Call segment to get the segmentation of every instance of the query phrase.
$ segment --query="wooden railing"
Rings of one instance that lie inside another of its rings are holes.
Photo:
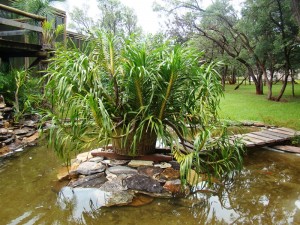
[[[0,31],[0,37],[8,36],[12,36],[23,35],[27,33],[29,31],[37,32],[41,34],[43,30],[42,28],[42,24],[46,19],[47,18],[41,16],[22,11],[20,10],[6,5],[0,4],[0,10],[15,14],[22,16],[26,17],[25,18],[13,19],[9,19],[1,17],[0,18],[0,25],[3,25],[16,28],[20,28],[16,30]],[[32,19],[39,22],[39,25],[34,25],[27,23],[28,19]]]

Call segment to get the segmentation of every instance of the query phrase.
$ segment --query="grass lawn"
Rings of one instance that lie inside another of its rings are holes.
[[[266,99],[267,87],[264,87],[265,95],[255,95],[255,85],[243,85],[237,90],[233,90],[237,85],[226,85],[225,90],[225,97],[221,100],[220,111],[221,118],[226,119],[237,121],[258,121],[263,122],[267,124],[287,127],[295,129],[300,130],[300,84],[295,85],[295,91],[296,97],[292,97],[291,92],[291,85],[288,85],[284,95],[283,96],[281,102],[269,101]],[[273,95],[275,96],[278,94],[282,84],[278,84],[273,86]]]

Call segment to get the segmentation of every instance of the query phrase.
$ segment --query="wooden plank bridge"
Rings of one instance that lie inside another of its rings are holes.
[[[282,146],[281,144],[286,143],[296,136],[300,135],[300,131],[296,131],[288,128],[281,127],[277,128],[264,129],[260,131],[243,134],[234,135],[229,138],[232,140],[239,139],[245,146],[245,147],[249,149],[257,147],[263,148],[262,147],[270,146],[274,149],[281,151],[296,153],[300,153],[300,148],[298,147],[286,145]],[[173,159],[170,148],[157,148],[156,154],[141,156],[131,157],[129,156],[119,155],[113,152],[111,145],[105,150],[98,150],[90,152],[94,156],[99,156],[110,159],[125,160],[135,159],[138,160],[149,160],[158,162],[167,161],[172,161]],[[193,149],[192,144],[186,142],[185,146],[191,150]]]
[[[287,128],[281,127],[279,128],[274,128],[262,130],[257,132],[253,132],[244,134],[235,135],[231,136],[232,139],[241,138],[241,142],[244,143],[246,148],[258,147],[262,147],[272,145],[274,145],[285,142],[285,141],[289,141],[294,137],[298,135],[300,135],[300,132]]]

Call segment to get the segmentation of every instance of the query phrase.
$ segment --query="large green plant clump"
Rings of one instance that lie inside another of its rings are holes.
[[[197,173],[209,172],[220,175],[241,165],[242,160],[241,149],[237,143],[230,144],[227,136],[226,129],[221,129],[217,111],[222,89],[214,63],[201,63],[202,53],[197,52],[186,46],[175,45],[169,42],[154,45],[151,41],[125,40],[115,36],[99,34],[98,38],[88,41],[85,47],[81,49],[73,48],[61,48],[56,50],[55,56],[51,61],[46,77],[48,81],[47,86],[48,94],[54,105],[54,111],[49,114],[53,118],[52,140],[57,153],[65,159],[69,159],[81,150],[86,150],[96,143],[103,146],[121,139],[121,145],[128,149],[127,155],[139,155],[140,142],[144,142],[145,137],[149,139],[160,139],[165,145],[170,146],[175,157],[181,163],[181,174],[184,181],[192,167]],[[212,134],[217,131],[221,134],[219,138],[211,139]]]

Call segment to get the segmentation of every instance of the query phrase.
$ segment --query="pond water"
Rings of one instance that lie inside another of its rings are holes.
[[[55,225],[74,224],[138,225],[149,224],[165,225],[184,224],[190,225],[195,224],[300,224],[300,156],[292,154],[282,153],[261,149],[251,150],[245,158],[245,166],[241,173],[235,177],[234,181],[229,181],[223,186],[217,188],[215,192],[202,193],[198,192],[186,199],[156,199],[150,204],[139,207],[126,206],[118,207],[101,207],[101,199],[106,198],[100,192],[79,190],[75,193],[67,189],[59,195],[58,191],[62,185],[56,182],[56,173],[61,164],[52,151],[44,147],[34,147],[14,157],[0,163],[0,224],[16,225],[21,224],[51,224]]]

